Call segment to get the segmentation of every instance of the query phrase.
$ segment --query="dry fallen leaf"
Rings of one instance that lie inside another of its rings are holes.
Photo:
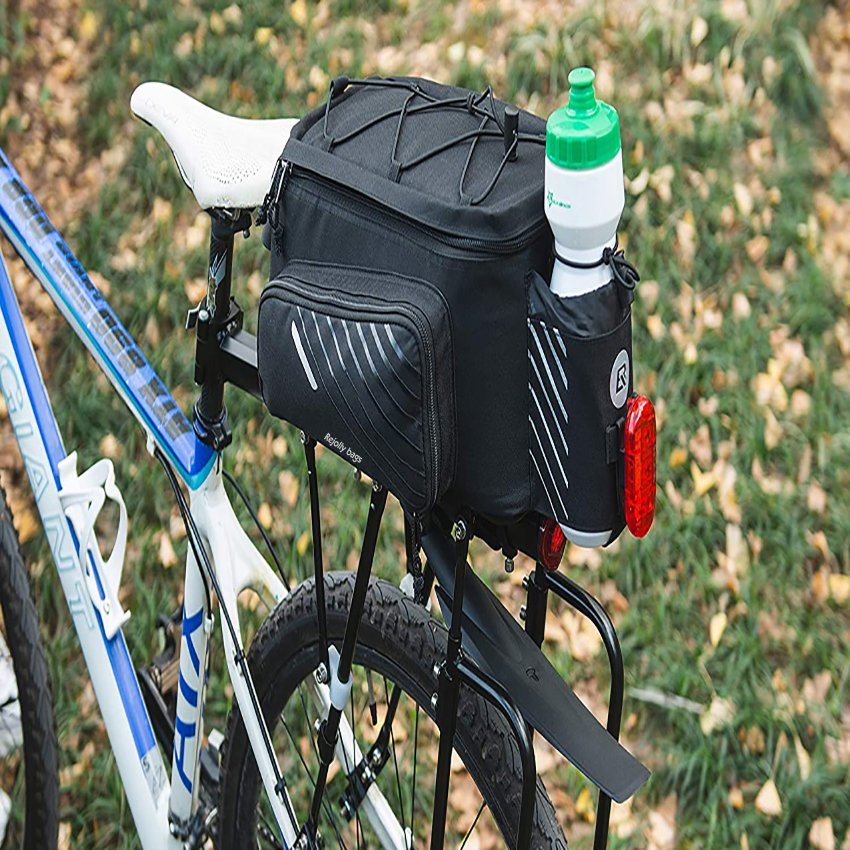
[[[795,735],[794,740],[796,755],[800,777],[802,781],[806,781],[811,776],[811,758],[800,740],[799,736]]]
[[[105,457],[114,460],[121,456],[121,444],[113,434],[106,434],[101,440],[99,444],[99,452]]]
[[[830,597],[829,578],[829,571],[826,567],[822,567],[813,574],[811,581],[811,587],[812,593],[816,601],[820,603],[826,603]]]
[[[709,626],[709,635],[711,646],[715,648],[717,647],[727,626],[728,618],[725,612],[719,611],[711,618]]]
[[[257,513],[258,518],[262,526],[267,530],[271,528],[272,522],[272,515],[270,507],[267,502],[262,502]]]
[[[783,434],[783,429],[772,410],[766,408],[765,413],[765,420],[764,437],[765,445],[768,450],[772,450],[776,448],[781,441]]]
[[[733,317],[737,320],[743,320],[750,317],[751,313],[751,306],[749,301],[745,294],[741,292],[737,292],[733,295],[732,306]]]
[[[310,544],[310,534],[308,531],[304,531],[299,537],[296,544],[296,550],[299,556],[303,557],[305,554]]]
[[[700,718],[700,726],[704,735],[709,735],[714,731],[722,728],[726,726],[733,720],[735,712],[735,707],[733,701],[715,695],[709,705],[703,712]]]
[[[622,804],[615,803],[612,805],[610,821],[609,822],[612,833],[619,838],[626,838],[632,835],[637,826],[637,822],[635,817],[632,812],[632,798],[630,798]]]
[[[807,530],[805,533],[806,540],[810,546],[819,552],[826,563],[832,562],[832,554],[825,534],[822,529],[812,532]]]
[[[694,484],[694,492],[697,497],[702,496],[709,492],[718,482],[718,473],[717,466],[704,473],[695,462],[691,463],[691,473]]]
[[[602,647],[601,639],[598,632],[589,620],[577,612],[567,609],[561,616],[560,621],[569,649],[570,655],[579,662],[586,662],[591,660]],[[551,629],[547,619],[547,640],[551,634],[556,634],[555,630]]]
[[[59,850],[70,850],[71,846],[72,829],[70,823],[66,822],[62,822],[59,826],[58,839],[58,846]]]
[[[813,822],[808,835],[808,839],[811,846],[815,850],[835,850],[836,842],[831,818],[827,817],[822,817]]]
[[[829,592],[831,597],[837,604],[842,605],[846,604],[850,598],[850,575],[838,574],[830,574],[828,580]]]
[[[703,42],[707,35],[709,30],[707,22],[700,16],[696,16],[693,20],[691,27],[690,40],[692,46],[697,47]]]
[[[807,497],[807,506],[810,511],[820,514],[826,510],[827,504],[827,496],[825,491],[818,482],[813,481],[808,488]]]
[[[679,446],[674,448],[670,453],[669,464],[672,470],[682,465],[687,461],[688,455],[687,449]]]
[[[833,683],[832,674],[829,670],[824,670],[811,678],[807,678],[803,684],[803,696],[807,703],[811,705],[822,705],[826,699]]]
[[[647,844],[647,850],[672,850],[676,843],[676,809],[677,803],[675,795],[666,798],[658,808],[650,812],[648,817]]]
[[[39,529],[39,523],[34,514],[28,507],[14,509],[14,523],[20,544],[24,544],[33,538]]]
[[[755,800],[755,808],[759,813],[771,818],[778,817],[782,812],[782,806],[778,791],[772,778],[767,780],[760,790]]]
[[[164,532],[160,534],[159,559],[163,567],[167,569],[173,567],[177,562],[177,558],[170,536]]]
[[[306,0],[293,0],[293,1],[290,7],[290,14],[295,23],[302,27],[306,26],[307,22],[308,13]]]
[[[737,207],[742,216],[746,218],[752,214],[753,208],[753,199],[752,194],[747,186],[741,183],[735,183],[733,187],[733,191]]]
[[[288,470],[285,470],[280,473],[278,480],[281,493],[285,503],[290,507],[294,507],[297,503],[300,486],[300,480],[295,474]]]

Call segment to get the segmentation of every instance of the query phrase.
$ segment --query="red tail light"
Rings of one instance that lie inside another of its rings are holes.
[[[556,570],[559,566],[565,550],[567,539],[560,525],[553,519],[545,519],[540,529],[538,540],[538,560],[550,571]]]
[[[651,527],[654,517],[656,497],[656,421],[654,407],[646,396],[636,395],[629,399],[624,430],[625,476],[625,517],[628,528],[634,536],[639,538],[645,536]]]

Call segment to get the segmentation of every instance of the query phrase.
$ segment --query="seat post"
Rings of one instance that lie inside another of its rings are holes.
[[[251,214],[246,211],[210,210],[211,224],[207,296],[197,310],[195,319],[197,327],[196,382],[201,386],[200,396],[194,407],[194,427],[199,439],[220,451],[230,442],[231,434],[227,426],[227,415],[224,399],[225,376],[222,368],[219,335],[227,331],[239,312],[231,297],[231,281],[235,234],[251,227]]]

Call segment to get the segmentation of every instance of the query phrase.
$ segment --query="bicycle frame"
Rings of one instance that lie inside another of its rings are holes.
[[[128,614],[114,610],[123,563],[103,562],[97,542],[85,524],[110,494],[109,483],[83,488],[76,474],[76,455],[66,453],[9,275],[0,256],[0,386],[83,653],[143,848],[183,848],[197,804],[209,638],[213,623],[207,579],[189,547],[186,569],[177,710],[170,782],[164,766],[121,627]],[[223,487],[220,456],[199,440],[183,412],[0,149],[0,226],[114,386],[144,430],[151,454],[158,447],[190,491],[190,510],[218,583],[221,605],[235,625],[236,640],[222,628],[228,670],[260,773],[286,847],[292,847],[298,831],[273,754],[265,745],[269,734],[255,706],[252,681],[242,673],[237,596],[245,588],[253,588],[271,605],[283,600],[285,587],[241,527]],[[385,818],[388,808],[379,793],[373,794],[371,804]],[[111,475],[111,462],[99,461],[98,469]],[[73,485],[77,485],[72,506],[68,502]],[[317,703],[326,696],[317,685]],[[397,839],[388,844],[403,847]]]
[[[127,617],[118,600],[126,534],[126,511],[108,459],[77,475],[75,452],[66,452],[6,268],[0,255],[0,386],[85,659],[142,846],[172,850],[197,845],[200,762],[210,637],[214,623],[210,602],[212,584],[223,615],[222,635],[228,672],[262,782],[285,847],[301,846],[302,837],[247,667],[239,626],[237,598],[242,589],[252,588],[271,606],[283,601],[286,587],[241,528],[223,485],[220,454],[199,439],[195,429],[0,149],[0,226],[144,429],[149,452],[165,459],[189,491],[193,546],[187,552],[176,714],[169,781],[122,630]],[[446,677],[449,671],[499,707],[513,727],[523,756],[524,791],[519,833],[523,847],[530,841],[536,770],[522,708],[497,681],[460,656],[467,536],[464,531],[456,557],[445,559],[440,586],[458,587],[449,628],[453,650],[440,671],[441,752],[438,768],[442,800],[435,808],[431,835],[443,839],[435,824],[443,822],[456,707]],[[626,764],[616,742],[622,708],[622,660],[613,627],[596,601],[576,584],[547,575],[539,565],[536,579],[528,584],[528,631],[539,648],[549,589],[589,618],[602,636],[612,668],[611,703],[607,734],[591,716],[576,715],[560,749],[568,758],[576,738],[594,741],[595,753],[580,770],[607,789],[600,766]],[[240,324],[219,343],[215,392],[208,409],[222,417],[199,422],[215,437],[225,434],[219,383],[229,382],[256,395],[256,352]],[[371,783],[360,806],[386,850],[409,850],[411,840],[375,783]],[[611,798],[629,797],[649,773],[635,761],[624,780],[601,794],[594,847],[605,847]],[[113,551],[105,564],[92,528],[106,498],[118,502],[121,517]],[[343,713],[333,751],[341,764],[357,766],[363,757]],[[332,704],[329,688],[315,677],[310,691],[319,716],[327,720]],[[214,302],[229,319],[229,273]],[[538,649],[531,666],[519,665],[522,677],[546,664]],[[563,682],[557,693],[569,703],[570,689]],[[425,547],[435,570],[442,559]],[[501,630],[505,646],[517,643]],[[210,245],[217,248],[215,223]]]

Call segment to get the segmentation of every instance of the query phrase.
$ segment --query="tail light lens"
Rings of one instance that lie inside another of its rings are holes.
[[[624,432],[625,476],[625,519],[630,532],[637,538],[645,536],[651,527],[654,518],[656,498],[656,420],[654,406],[646,396],[636,395],[628,400]]]
[[[550,571],[556,570],[560,564],[565,550],[567,539],[560,525],[553,519],[546,518],[542,524],[538,537],[538,560]]]

